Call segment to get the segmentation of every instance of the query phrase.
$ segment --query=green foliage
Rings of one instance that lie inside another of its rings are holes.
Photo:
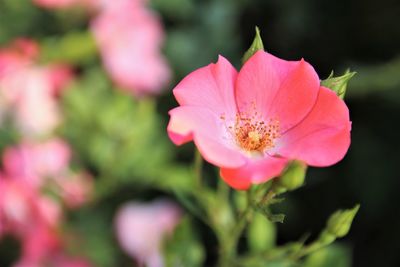
[[[63,62],[76,65],[81,65],[85,63],[93,62],[97,55],[97,48],[93,37],[90,32],[70,32],[60,37],[52,37],[48,38],[42,43],[41,50],[41,60],[45,62]]]
[[[198,239],[197,234],[194,229],[192,221],[188,217],[184,217],[175,230],[173,236],[169,239],[165,245],[166,261],[166,266],[170,267],[183,266],[189,266],[198,267],[202,266],[205,259],[205,253],[201,243]]]
[[[152,0],[151,3],[155,9],[156,9],[163,13],[166,17],[177,20],[187,20],[191,18],[196,10],[195,4],[193,0],[171,0],[167,1],[161,0]]]
[[[164,188],[187,189],[194,182],[190,179],[189,168],[177,165],[172,162],[171,146],[164,132],[161,121],[156,112],[154,102],[149,99],[136,100],[131,96],[116,89],[112,89],[110,84],[103,72],[95,68],[87,71],[80,80],[75,83],[70,89],[66,90],[63,100],[65,115],[65,125],[62,132],[74,147],[80,160],[92,168],[94,173],[98,174],[100,181],[97,190],[100,195],[109,193],[124,185],[133,183],[137,186],[154,186]]]
[[[95,207],[86,208],[74,213],[71,217],[65,230],[68,230],[69,235],[65,238],[70,240],[68,246],[69,252],[73,255],[87,257],[96,266],[100,267],[119,266],[118,261],[119,257],[118,246],[114,237],[114,229],[110,224],[109,215],[106,211],[108,210],[103,203],[102,208],[94,206]]]

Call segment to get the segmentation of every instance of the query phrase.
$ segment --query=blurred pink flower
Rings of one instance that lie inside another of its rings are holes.
[[[51,139],[45,142],[35,142],[27,141],[20,144],[18,146],[6,148],[3,155],[3,167],[6,174],[15,179],[22,179],[26,182],[37,188],[42,186],[46,178],[55,178],[67,175],[71,152],[69,146],[65,142],[60,139]]]
[[[61,214],[58,206],[53,202],[46,199],[38,194],[39,193],[27,184],[19,180],[15,180],[2,176],[0,179],[0,222],[3,226],[3,231],[16,237],[21,243],[21,255],[14,267],[39,267],[39,261],[58,245],[58,241],[53,232],[55,227],[59,220]]]
[[[21,243],[21,255],[17,262],[12,267],[30,267],[53,266],[78,267],[83,267],[90,266],[88,262],[78,259],[69,258],[63,254],[64,247],[62,239],[59,233],[59,227],[62,215],[60,203],[54,199],[43,195],[40,191],[24,181],[2,176],[0,178],[0,220],[1,232],[10,234],[16,237]]]
[[[170,111],[171,118],[168,127],[168,133],[173,142],[178,145],[193,140],[202,155],[207,161],[220,167],[221,176],[228,184],[237,189],[248,189],[250,185],[262,183],[280,174],[289,160],[298,159],[312,166],[329,166],[341,160],[346,153],[350,144],[350,133],[351,125],[347,106],[333,91],[321,86],[317,73],[310,64],[304,61],[285,61],[260,50],[246,62],[238,74],[234,68],[224,57],[220,56],[218,62],[192,72],[177,85],[173,92],[180,106]]]
[[[33,188],[28,184],[20,180],[15,180],[2,176],[0,179],[0,220],[3,226],[3,230],[14,234],[21,238],[24,238],[31,235],[33,232],[37,232],[39,228],[44,227],[53,228],[59,223],[61,216],[60,206],[48,197],[40,195],[38,191]]]
[[[56,96],[60,91],[72,77],[72,71],[66,66],[62,65],[44,66],[35,65],[34,60],[38,53],[37,44],[32,41],[23,39],[15,41],[13,46],[0,50],[0,103],[2,106],[0,113],[0,120],[8,111],[12,116],[16,125],[21,132],[26,136],[42,136],[48,134],[59,124],[61,119]]]
[[[145,5],[145,1],[133,0],[122,0],[114,2],[108,1],[103,1],[98,15],[92,21],[91,26],[101,54],[105,68],[118,85],[136,95],[151,94],[158,93],[166,84],[170,78],[170,71],[168,66],[160,51],[163,39],[163,30],[159,18],[150,10]]]
[[[75,208],[80,206],[87,201],[90,196],[93,186],[93,182],[90,176],[84,173],[74,173],[70,170],[69,165],[71,157],[71,150],[67,143],[60,139],[50,139],[44,142],[38,142],[26,141],[16,146],[12,147],[6,148],[3,155],[3,166],[5,174],[13,179],[20,180],[32,187],[39,190],[42,187],[51,188],[58,196],[62,198],[67,206],[71,208]]]
[[[53,257],[51,256],[61,249],[61,244],[56,232],[54,231],[56,230],[45,225],[37,225],[34,230],[22,236],[21,241],[22,248],[21,249],[21,255],[17,263],[12,267],[35,267],[48,266],[43,264],[47,259]]]
[[[151,203],[144,204],[144,203],[129,202],[123,205],[118,211],[115,218],[116,235],[121,246],[124,251],[138,262],[139,266],[158,267],[164,266],[162,254],[162,243],[163,239],[167,234],[171,234],[180,219],[180,209],[173,203],[166,200],[158,200]]]

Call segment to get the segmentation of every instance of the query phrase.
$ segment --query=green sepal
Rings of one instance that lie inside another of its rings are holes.
[[[268,205],[256,204],[254,207],[256,211],[261,213],[262,214],[267,217],[268,220],[274,223],[279,222],[279,223],[283,223],[285,218],[285,214],[273,214],[269,209]]]
[[[349,80],[357,73],[355,72],[350,72],[350,70],[346,70],[344,74],[340,76],[334,77],[334,72],[332,71],[328,78],[324,80],[321,81],[321,86],[323,86],[328,88],[332,90],[342,99],[344,99],[344,98]]]
[[[256,25],[255,30],[256,31],[254,39],[250,47],[245,53],[242,59],[242,64],[243,64],[252,56],[258,51],[260,50],[264,50],[264,47],[263,42],[261,38],[259,29]]]

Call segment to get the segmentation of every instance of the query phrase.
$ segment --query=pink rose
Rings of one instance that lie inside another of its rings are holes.
[[[342,100],[330,89],[320,86],[320,81],[317,74],[311,65],[303,60],[299,61],[285,61],[263,51],[259,51],[249,59],[238,73],[224,57],[220,56],[218,62],[199,69],[191,73],[176,86],[173,92],[180,106],[170,111],[171,118],[168,127],[168,133],[172,141],[178,145],[193,140],[203,157],[212,164],[219,166],[222,178],[231,186],[237,189],[248,189],[250,185],[262,183],[281,174],[288,161],[295,159],[300,160],[312,166],[329,166],[341,160],[346,153],[350,144],[350,135],[351,125],[348,108]]]

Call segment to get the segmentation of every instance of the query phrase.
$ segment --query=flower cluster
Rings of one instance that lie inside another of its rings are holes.
[[[75,172],[70,169],[71,151],[67,143],[61,139],[53,136],[55,128],[62,122],[62,116],[58,103],[59,95],[73,76],[70,68],[64,65],[47,65],[43,66],[36,63],[36,59],[39,54],[39,48],[36,42],[26,39],[19,39],[6,48],[0,49],[0,97],[2,106],[1,119],[4,124],[11,122],[21,136],[18,144],[4,148],[2,158],[2,169],[0,173],[0,238],[9,234],[21,242],[21,255],[15,267],[32,267],[48,265],[81,267],[90,266],[86,261],[69,257],[64,251],[64,242],[60,231],[64,208],[77,208],[86,202],[90,197],[92,185],[91,177],[83,172]]]
[[[69,168],[70,158],[70,150],[66,143],[58,139],[52,139],[42,143],[23,143],[15,147],[10,147],[5,150],[3,157],[3,169],[0,176],[0,237],[6,234],[11,235],[20,240],[22,247],[21,258],[15,266],[41,266],[47,263],[66,262],[70,259],[64,254],[62,237],[59,233],[64,207],[75,208],[83,204],[88,200],[91,190],[91,180],[89,176],[83,173],[75,173]],[[74,266],[89,266],[87,265],[70,265]]]

